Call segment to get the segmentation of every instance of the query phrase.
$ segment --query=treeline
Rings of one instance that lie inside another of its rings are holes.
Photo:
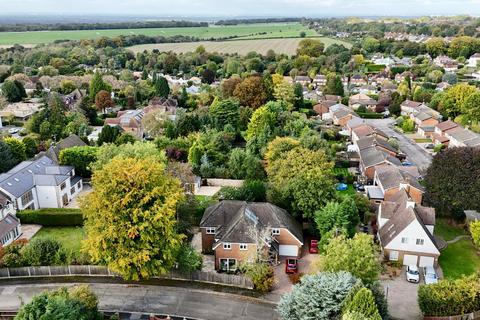
[[[44,24],[40,23],[36,24],[4,24],[0,25],[0,32],[15,32],[38,31],[60,31],[83,30],[95,30],[118,29],[133,29],[156,28],[192,27],[208,27],[208,22],[178,21],[171,20],[173,21],[148,21],[126,22],[98,23],[66,23]]]
[[[225,25],[223,26],[232,25],[248,24],[265,23],[286,23],[301,22],[305,19],[303,18],[258,18],[254,19],[232,19],[220,20],[216,22],[215,21],[215,25]]]

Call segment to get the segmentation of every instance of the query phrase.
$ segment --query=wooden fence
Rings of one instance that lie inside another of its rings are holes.
[[[112,272],[106,266],[84,265],[71,265],[67,266],[39,266],[33,267],[3,268],[0,269],[0,280],[7,279],[41,277],[57,277],[74,276],[109,277],[118,277],[118,275]],[[249,289],[253,289],[253,284],[250,278],[238,275],[223,274],[215,272],[206,272],[200,271],[186,272],[172,271],[168,273],[154,278],[155,279],[166,279],[186,281],[191,281],[215,284]]]

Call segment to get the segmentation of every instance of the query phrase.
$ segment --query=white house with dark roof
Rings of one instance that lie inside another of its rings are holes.
[[[15,217],[16,212],[13,203],[9,200],[7,196],[0,192],[0,247],[8,245],[15,240],[21,235],[21,227],[19,219]]]
[[[392,200],[383,202],[379,207],[377,220],[379,225],[378,238],[382,247],[385,258],[390,261],[399,261],[404,265],[417,265],[421,267],[437,265],[440,252],[437,246],[433,235],[435,222],[435,210],[432,208],[424,207],[411,200],[405,190],[399,190],[395,195]]]
[[[43,156],[38,159],[31,161],[25,161],[5,173],[0,175],[0,192],[4,194],[17,210],[49,208],[61,208],[66,206],[83,188],[82,178],[75,175],[75,169],[70,166],[60,166],[54,161],[46,156]]]

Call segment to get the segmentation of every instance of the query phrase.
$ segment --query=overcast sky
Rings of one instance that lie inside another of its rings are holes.
[[[215,17],[222,16],[357,16],[370,16],[387,15],[391,16],[448,15],[463,14],[480,15],[480,0],[75,0],[0,0],[0,15],[33,13],[34,14],[67,14],[72,15],[83,14],[106,15],[135,15],[196,17],[201,16]]]

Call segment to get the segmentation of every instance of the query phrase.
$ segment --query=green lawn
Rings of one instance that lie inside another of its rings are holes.
[[[449,223],[446,219],[437,218],[436,223],[434,230],[435,235],[442,237],[443,239],[447,241],[452,240],[456,237],[462,235],[467,235],[468,233],[460,226],[453,225]]]
[[[432,140],[427,138],[417,138],[419,139],[415,139],[413,140],[417,143],[432,143]]]
[[[480,269],[480,257],[471,240],[467,239],[463,239],[453,244],[449,244],[445,250],[442,250],[439,260],[440,265],[442,268],[445,278],[450,279],[456,279],[461,277],[464,275],[470,275],[476,272]]]
[[[346,177],[350,175],[351,175],[348,170],[347,168],[343,168],[335,167],[333,170],[333,171],[335,175],[339,175],[341,174],[345,177]]]
[[[79,253],[81,246],[81,242],[85,237],[85,232],[83,228],[79,227],[43,227],[34,237],[50,237],[60,241],[67,250],[72,252]]]
[[[307,37],[312,36],[317,36],[316,32],[304,26],[300,23],[266,23],[262,24],[250,24],[230,26],[190,27],[172,28],[159,28],[125,29],[91,30],[64,31],[46,31],[24,32],[0,32],[0,45],[27,44],[33,44],[48,43],[66,39],[71,40],[94,39],[102,37],[114,37],[122,35],[132,35],[163,36],[167,37],[171,36],[180,35],[195,37],[202,39],[214,39],[228,37],[237,37],[243,39],[270,38],[279,38],[300,37],[300,32],[305,32]]]

